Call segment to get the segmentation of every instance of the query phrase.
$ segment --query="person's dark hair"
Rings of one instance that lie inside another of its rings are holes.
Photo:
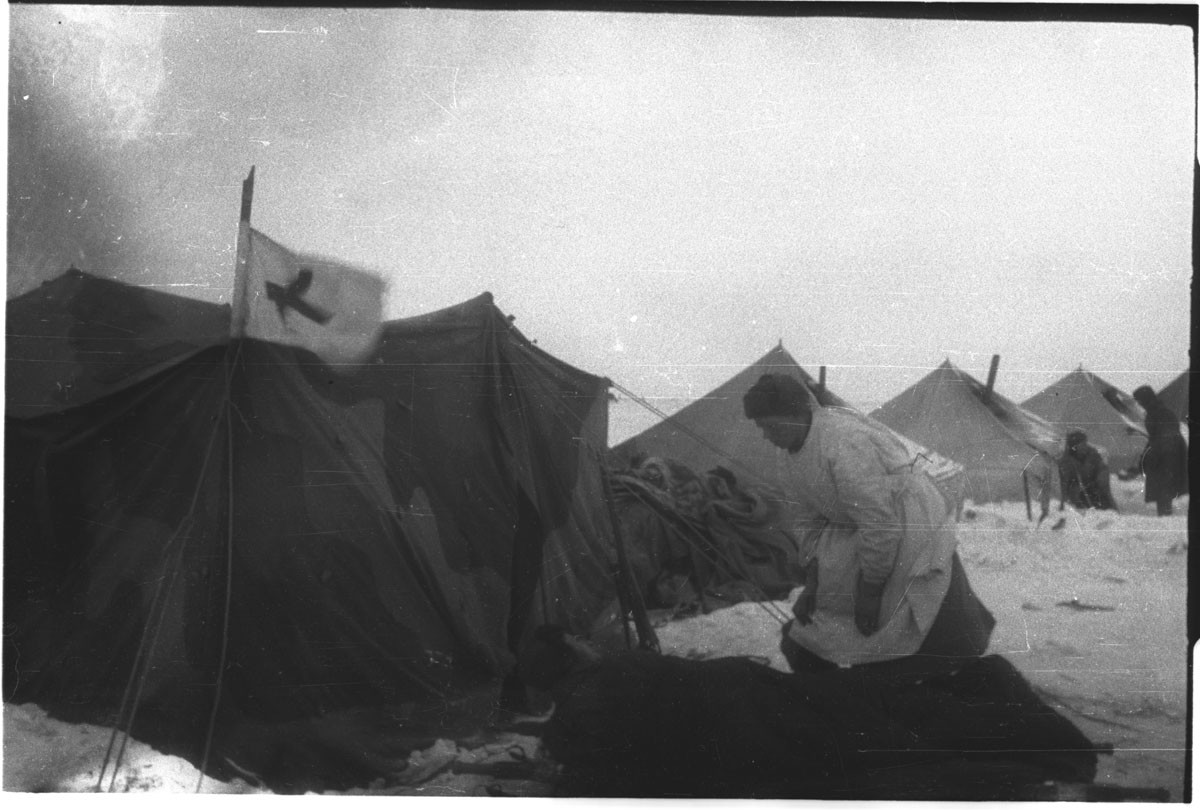
[[[809,393],[801,382],[790,376],[779,374],[764,374],[747,392],[743,398],[744,415],[749,419],[776,416],[796,416],[812,410],[813,403]]]
[[[1068,447],[1073,448],[1087,441],[1087,436],[1085,432],[1077,429],[1072,429],[1066,435],[1066,442]]]
[[[1145,407],[1151,403],[1155,402],[1157,398],[1155,393],[1151,387],[1146,384],[1135,389],[1132,393],[1133,398],[1141,405]]]

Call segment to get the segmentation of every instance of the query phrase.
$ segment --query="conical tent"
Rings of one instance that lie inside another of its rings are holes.
[[[336,372],[305,351],[248,339],[229,341],[229,309],[103,280],[75,271],[9,303],[5,481],[5,698],[17,702],[35,701],[61,717],[119,724],[166,749],[212,765],[246,726],[259,729],[259,743],[239,749],[237,762],[253,771],[275,743],[294,745],[295,722],[362,710],[400,725],[430,713],[442,720],[493,704],[516,653],[537,625],[548,621],[584,630],[612,601],[609,534],[599,467],[589,448],[603,448],[607,427],[607,382],[555,359],[526,340],[485,295],[436,313],[389,323],[370,361]],[[362,752],[371,742],[360,735],[350,745]]]
[[[898,432],[962,464],[966,471],[968,497],[978,502],[1024,499],[1023,473],[1033,465],[1043,466],[1060,454],[1063,436],[1053,425],[1028,412],[993,390],[989,397],[985,385],[946,360],[938,368],[872,413],[874,418]]]
[[[1021,407],[1047,421],[1063,434],[1074,428],[1084,431],[1090,444],[1099,448],[1106,457],[1113,473],[1137,463],[1146,444],[1145,431],[1141,424],[1143,411],[1133,398],[1096,375],[1080,367],[1022,403]]]
[[[640,454],[673,458],[700,473],[719,466],[727,467],[744,483],[782,492],[780,458],[775,447],[765,440],[755,424],[745,418],[742,403],[743,394],[764,374],[784,374],[797,378],[811,390],[816,391],[817,383],[780,344],[758,360],[704,396],[689,404],[668,418],[612,448],[617,460],[626,462]],[[844,405],[843,401],[826,391],[822,404]]]
[[[1181,421],[1187,422],[1189,414],[1190,382],[1190,371],[1185,371],[1172,381],[1157,392],[1159,399],[1179,417]]]
[[[729,468],[744,482],[780,494],[785,493],[785,454],[764,439],[758,427],[744,416],[743,396],[763,374],[781,374],[793,377],[803,383],[822,406],[852,408],[847,402],[826,388],[820,389],[816,380],[800,366],[780,343],[761,358],[706,395],[689,404],[668,418],[618,445],[613,451],[618,460],[626,462],[640,454],[673,458],[701,473],[718,466]],[[943,472],[956,465],[899,435],[915,455],[922,453],[931,467]]]

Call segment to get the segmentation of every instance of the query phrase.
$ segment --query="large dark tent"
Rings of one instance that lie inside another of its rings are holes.
[[[1080,367],[1022,403],[1021,408],[1044,419],[1064,434],[1073,429],[1080,429],[1087,434],[1089,443],[1101,449],[1113,473],[1137,464],[1146,443],[1145,431],[1141,424],[1143,416],[1140,406],[1127,394],[1096,375]]]
[[[1053,425],[1020,407],[946,360],[929,374],[872,413],[874,418],[898,432],[962,464],[966,470],[967,497],[978,502],[1024,499],[1023,473],[1048,470],[1050,478],[1055,478],[1053,460],[1061,453],[1063,436]],[[1031,492],[1036,501],[1038,492]]]
[[[286,760],[292,771],[357,779],[384,739],[454,722],[474,722],[493,709],[522,642],[544,621],[584,630],[611,602],[609,542],[599,468],[591,449],[605,446],[608,383],[555,359],[524,338],[486,295],[434,313],[386,324],[374,355],[359,366],[334,370],[304,350],[249,339],[229,340],[230,310],[73,271],[8,303],[4,555],[4,695],[9,702],[38,702],[60,718],[113,724],[213,771],[231,764],[264,775]]]

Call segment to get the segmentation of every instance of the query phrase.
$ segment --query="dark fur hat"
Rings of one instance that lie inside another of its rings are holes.
[[[764,374],[747,392],[743,398],[744,414],[749,419],[776,416],[788,417],[811,411],[814,403],[810,394],[803,384],[793,377],[781,374]]]

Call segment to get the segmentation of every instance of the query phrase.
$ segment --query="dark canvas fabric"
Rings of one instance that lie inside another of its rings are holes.
[[[36,701],[62,716],[124,722],[136,705],[135,726],[194,758],[201,752],[213,716],[218,747],[238,722],[295,736],[295,722],[385,706],[400,719],[425,706],[449,720],[456,706],[489,706],[531,628],[549,621],[583,630],[612,600],[608,527],[598,466],[587,447],[602,447],[607,428],[606,381],[563,364],[527,341],[485,295],[434,314],[390,323],[374,356],[360,367],[335,371],[304,351],[252,340],[213,339],[211,331],[153,355],[155,334],[118,344],[121,365],[139,370],[116,385],[95,381],[114,361],[76,352],[56,368],[74,380],[72,400],[58,403],[46,354],[67,356],[61,343],[9,339],[9,374],[5,490],[5,697],[14,702]],[[119,308],[82,308],[75,297],[60,294],[52,303],[39,296],[9,302],[9,325],[40,322],[65,332],[124,328]],[[159,295],[103,281],[108,301],[122,296],[162,309]],[[211,308],[212,324],[227,323],[227,308]],[[74,285],[84,298],[95,285],[86,276]],[[370,740],[356,734],[350,745],[368,749]],[[239,763],[256,756],[241,746]]]
[[[230,307],[133,286],[72,270],[8,302],[6,309],[6,416],[24,418],[55,412],[80,405],[135,384],[204,349],[227,341],[230,329]]]
[[[544,733],[544,743],[563,769],[559,795],[582,797],[823,799],[828,800],[992,801],[1029,799],[1036,787],[1050,780],[1087,783],[1096,777],[1098,753],[1110,749],[1092,742],[1074,723],[1045,703],[1013,665],[997,654],[973,660],[952,673],[922,681],[898,680],[867,669],[835,669],[818,674],[788,675],[746,658],[686,659],[631,651],[568,667],[567,659],[549,644],[549,649],[531,648],[524,665],[544,675],[557,705]]]

